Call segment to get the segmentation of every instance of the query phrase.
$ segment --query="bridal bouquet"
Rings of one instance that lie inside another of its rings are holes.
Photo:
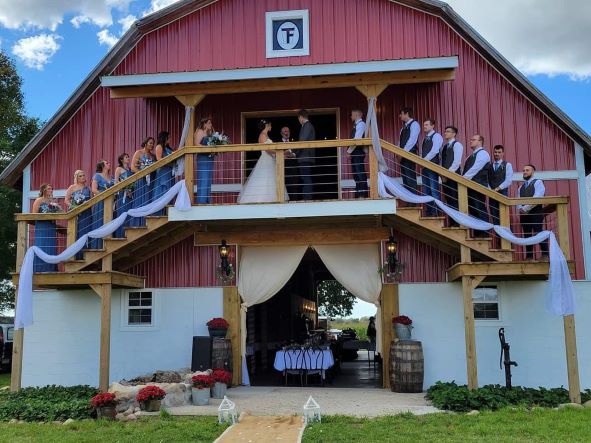
[[[77,193],[72,195],[72,198],[70,204],[70,210],[75,208],[81,205],[87,201],[87,199],[85,195],[81,193]]]
[[[48,205],[42,205],[40,209],[41,209],[41,213],[58,213],[63,212],[62,208],[61,207],[57,202],[53,201],[50,202],[46,204]]]

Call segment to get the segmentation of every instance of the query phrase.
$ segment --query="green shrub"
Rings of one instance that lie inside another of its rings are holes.
[[[459,386],[454,382],[449,383],[437,382],[427,390],[427,397],[437,408],[459,412],[466,412],[472,410],[496,410],[506,406],[515,405],[530,407],[536,406],[547,407],[555,407],[562,403],[570,402],[568,390],[561,388],[548,389],[544,388],[535,389],[516,386],[511,389],[498,385],[487,385],[474,390],[469,390],[466,385]],[[591,399],[591,389],[582,393],[582,402]]]
[[[14,419],[29,421],[51,421],[58,420],[63,421],[69,418],[78,419],[91,418],[95,412],[89,403],[91,398],[98,393],[98,389],[88,386],[79,386],[65,387],[53,385],[40,388],[25,388],[17,392],[3,394],[0,398],[0,421],[8,421]]]

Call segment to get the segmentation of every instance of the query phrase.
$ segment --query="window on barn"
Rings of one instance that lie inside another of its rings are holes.
[[[496,286],[480,286],[473,290],[473,300],[474,318],[477,320],[499,320],[499,304],[498,291]]]
[[[130,326],[136,325],[143,326],[149,326],[153,324],[153,296],[152,292],[142,291],[130,291],[127,295],[127,301],[126,305],[127,315],[127,324]]]

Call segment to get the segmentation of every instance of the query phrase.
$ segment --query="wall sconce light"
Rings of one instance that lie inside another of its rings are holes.
[[[232,265],[229,261],[229,247],[227,244],[226,240],[223,240],[218,248],[220,259],[220,265],[217,269],[216,275],[218,279],[224,282],[228,282],[234,279],[235,274]]]
[[[390,274],[394,273],[397,261],[397,257],[396,257],[398,245],[396,241],[393,236],[390,236],[388,242],[386,243],[387,251],[387,255],[388,271]]]
[[[391,235],[386,243],[386,263],[378,270],[383,276],[385,282],[389,282],[391,283],[399,281],[404,269],[404,264],[400,262],[397,258],[398,244],[393,235]]]

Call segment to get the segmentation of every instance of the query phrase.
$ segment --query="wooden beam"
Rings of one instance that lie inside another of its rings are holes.
[[[381,315],[381,327],[382,361],[383,387],[388,389],[391,388],[390,373],[390,349],[392,341],[397,338],[392,325],[392,319],[399,315],[399,288],[398,284],[384,284],[380,293]]]
[[[107,392],[109,387],[110,377],[110,343],[111,321],[111,284],[102,284],[100,285],[91,285],[91,287],[101,299],[101,315],[100,338],[99,374],[99,389],[103,392]]]
[[[508,206],[502,203],[499,203],[499,215],[500,225],[505,227],[510,228],[510,211]],[[501,238],[501,249],[506,250],[512,250],[511,242],[508,240]]]
[[[232,347],[232,360],[233,370],[232,385],[240,385],[242,381],[241,343],[241,334],[246,331],[241,331],[241,299],[237,287],[223,287],[223,318],[227,320],[230,325],[227,336],[231,339]]]
[[[177,100],[182,104],[185,106],[190,106],[195,107],[207,96],[204,94],[193,94],[189,95],[182,95],[176,96]]]
[[[95,271],[79,271],[70,273],[62,272],[33,274],[33,286],[44,288],[60,288],[65,286],[74,287],[83,287],[93,285],[110,284],[117,287],[134,288],[144,288],[144,278],[134,275],[113,271],[109,272]],[[12,274],[13,282],[18,283],[19,274]]]
[[[360,85],[355,87],[359,91],[368,99],[372,97],[376,98],[390,85],[386,84],[379,85]]]
[[[224,238],[229,244],[266,246],[277,245],[339,244],[377,243],[389,239],[389,228],[336,228],[334,229],[317,229],[313,230],[301,229],[287,229],[271,231],[251,231],[245,230],[241,232],[195,232],[195,246],[218,245]]]
[[[194,154],[188,154],[185,156],[184,173],[184,177],[186,185],[187,191],[188,192],[191,205],[195,204],[194,203],[194,194],[195,172],[194,173],[195,165],[195,159]]]
[[[21,389],[22,381],[22,371],[24,340],[24,329],[14,329],[12,356],[12,360],[10,384],[10,389],[14,392]],[[16,271],[20,272],[26,251],[27,247],[27,230],[28,226],[26,222],[22,221],[17,223],[17,233],[16,246],[17,250],[16,263]],[[15,310],[18,303],[18,285],[15,291]]]
[[[558,240],[560,246],[567,260],[571,259],[570,258],[570,251],[569,228],[569,224],[568,205],[557,205],[556,211],[557,213],[557,218]]]
[[[569,395],[571,403],[581,403],[580,384],[578,364],[578,360],[576,339],[575,322],[574,315],[568,315],[563,317],[565,337],[565,345],[567,365],[567,370],[569,389]]]
[[[286,191],[285,184],[285,151],[279,150],[275,152],[276,168],[276,202],[285,202],[285,195]]]
[[[472,295],[473,287],[472,277],[465,276],[467,277],[462,277],[462,288],[463,298],[464,318],[465,336],[466,358],[468,389],[478,389],[477,363],[475,336],[475,330]]]
[[[137,86],[114,87],[110,88],[110,97],[114,99],[180,96],[198,94],[228,94],[271,91],[338,88],[347,87],[355,87],[367,85],[410,84],[450,81],[455,79],[455,69],[422,70],[379,73],[370,73],[298,77],[225,81]]]
[[[546,278],[549,273],[549,262],[544,262],[512,261],[514,262],[489,262],[457,263],[447,270],[449,281],[455,281],[467,276],[477,276],[490,277],[495,276],[516,278],[517,277],[541,277]],[[570,273],[574,272],[574,262],[570,261],[568,262]]]

